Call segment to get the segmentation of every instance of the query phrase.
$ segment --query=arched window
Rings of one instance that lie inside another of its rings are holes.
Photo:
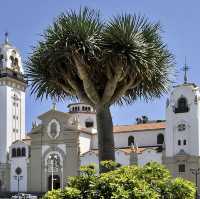
[[[181,143],[181,140],[178,140],[178,144],[180,147]]]
[[[186,145],[187,143],[187,141],[185,140],[183,140],[183,145]]]
[[[61,167],[61,162],[60,158],[58,154],[53,153],[51,154],[50,154],[47,160],[47,162],[48,172],[52,172],[52,168],[54,172],[58,172]]]
[[[3,56],[4,55],[0,54],[0,68],[3,67]]]
[[[17,66],[18,66],[18,59],[16,57],[14,60],[14,65]]]
[[[85,126],[86,128],[90,128],[94,126],[94,123],[92,119],[87,119],[85,122]]]
[[[130,146],[134,145],[134,137],[133,136],[129,136],[128,139],[128,146]]]
[[[31,147],[29,145],[28,150],[28,156],[31,157]]]
[[[11,63],[11,67],[14,67],[14,57],[12,56],[10,56]]]
[[[175,109],[175,113],[184,113],[189,111],[187,100],[185,97],[182,97],[178,99],[177,106]]]
[[[23,146],[22,151],[22,156],[25,157],[26,155],[26,150]]]
[[[12,151],[12,157],[16,157],[16,148],[13,148]]]
[[[56,122],[52,122],[50,129],[51,129],[50,132],[51,135],[54,139],[56,137],[57,133],[57,126]]]
[[[17,148],[17,157],[21,157],[21,148]]]
[[[185,164],[182,164],[178,165],[178,168],[179,172],[185,172]]]
[[[164,135],[163,134],[159,134],[158,136],[157,134],[157,144],[163,144],[164,142]]]

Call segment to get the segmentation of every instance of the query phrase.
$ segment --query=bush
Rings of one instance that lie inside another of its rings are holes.
[[[195,189],[194,185],[190,182],[186,180],[179,178],[173,179],[168,170],[164,166],[157,163],[149,163],[143,167],[133,166],[125,166],[118,168],[115,163],[103,162],[104,166],[108,167],[108,169],[112,168],[116,168],[115,170],[104,173],[96,175],[94,166],[90,165],[86,167],[81,167],[81,176],[71,177],[69,180],[68,187],[63,190],[56,190],[48,192],[44,197],[44,199],[100,199],[167,199],[194,199],[195,193]]]

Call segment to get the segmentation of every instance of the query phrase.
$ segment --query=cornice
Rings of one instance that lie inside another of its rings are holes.
[[[17,89],[21,89],[21,90],[25,91],[26,87],[27,87],[27,83],[24,81],[22,81],[8,77],[4,77],[0,78],[0,86],[10,86]]]

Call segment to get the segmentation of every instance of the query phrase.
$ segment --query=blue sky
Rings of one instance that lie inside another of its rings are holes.
[[[154,22],[160,21],[164,31],[162,35],[169,48],[175,56],[176,60],[176,65],[179,72],[176,82],[179,84],[183,82],[183,74],[180,69],[183,67],[185,55],[187,57],[187,61],[190,68],[189,75],[189,81],[200,85],[199,75],[200,71],[199,67],[200,47],[200,14],[199,10],[200,6],[200,1],[196,0],[189,1],[175,0],[177,1],[171,0],[164,1],[158,0],[125,0],[121,1],[117,0],[20,0],[16,1],[10,0],[4,0],[1,2],[0,21],[0,42],[3,42],[4,38],[4,32],[8,31],[10,40],[16,47],[20,49],[24,62],[31,51],[31,47],[40,39],[40,35],[47,26],[51,24],[55,17],[68,9],[78,9],[82,6],[87,6],[93,8],[100,9],[103,17],[106,18],[123,12],[132,13],[132,14],[136,13],[144,15]],[[114,124],[129,124],[135,122],[135,118],[142,115],[146,115],[151,119],[165,119],[165,106],[166,96],[148,103],[137,102],[130,106],[118,107],[112,107],[112,112]],[[30,130],[32,121],[40,114],[48,110],[51,106],[51,102],[45,100],[36,102],[34,96],[30,96],[29,90],[27,90],[26,109],[26,131]],[[65,103],[59,103],[57,106],[59,110],[66,111],[68,102]]]

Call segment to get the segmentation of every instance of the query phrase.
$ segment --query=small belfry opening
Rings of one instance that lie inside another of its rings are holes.
[[[177,106],[174,111],[176,113],[184,113],[189,111],[188,103],[186,98],[182,96],[178,99],[177,104]]]

